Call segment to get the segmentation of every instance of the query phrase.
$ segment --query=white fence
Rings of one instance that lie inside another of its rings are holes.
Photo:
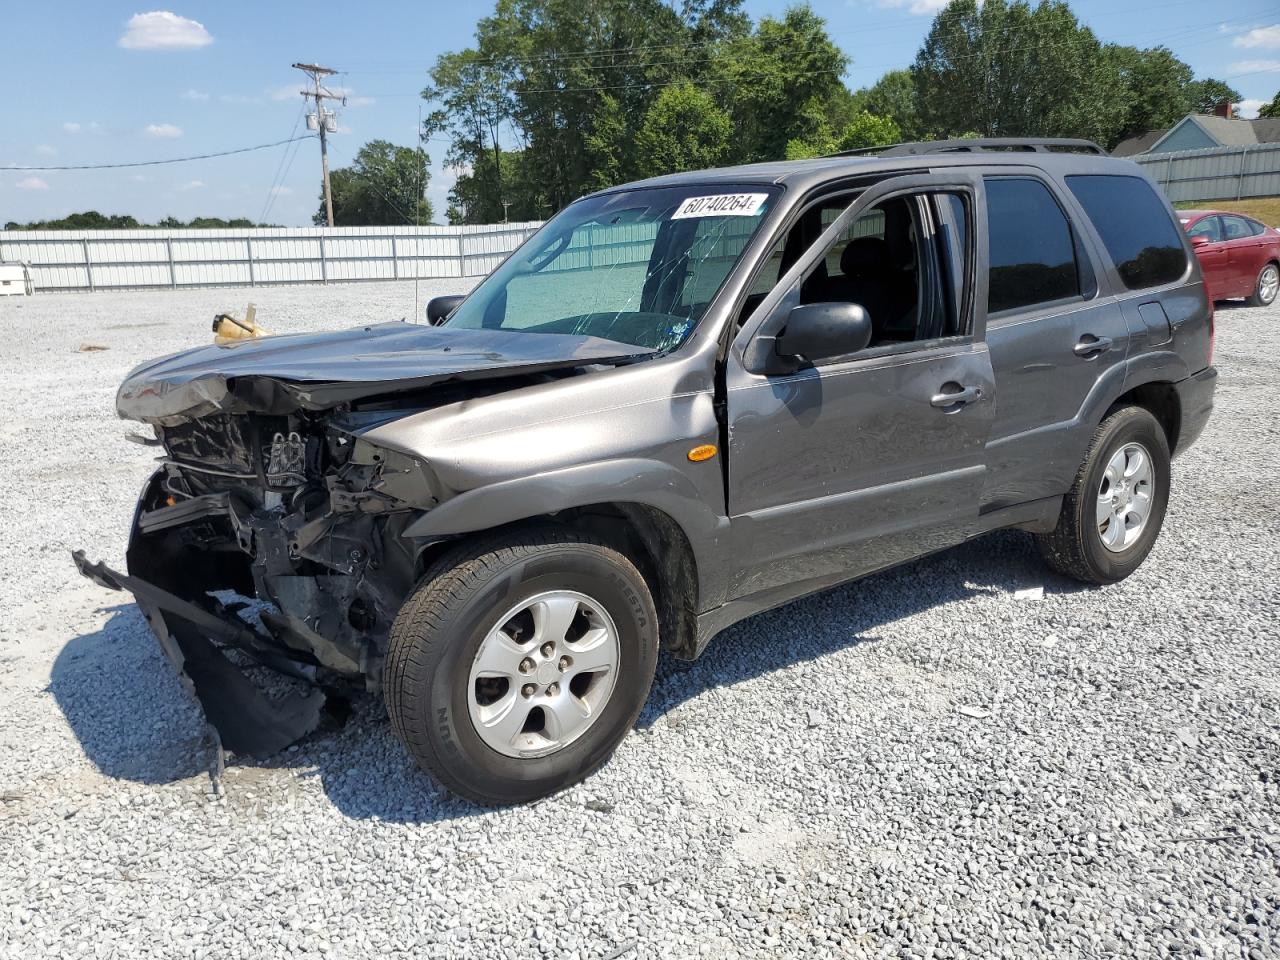
[[[1172,202],[1190,202],[1280,195],[1280,142],[1171,152],[1130,157],[1145,168],[1146,173],[1158,182]]]
[[[539,222],[479,226],[279,228],[220,230],[0,231],[0,262],[28,262],[37,290],[91,291],[103,289],[166,288],[465,277],[486,275],[540,226]]]

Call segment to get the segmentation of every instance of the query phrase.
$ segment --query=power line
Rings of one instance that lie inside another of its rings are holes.
[[[293,146],[287,144],[281,156],[273,179],[269,187],[262,212],[259,218],[259,222],[265,222],[270,209],[273,204],[277,186],[283,185],[282,174],[285,168],[285,162]],[[295,136],[305,110],[305,100],[299,110],[290,134],[290,139]]]
[[[0,167],[0,173],[7,170],[16,171],[67,171],[129,168],[164,165],[224,157],[267,149],[298,141],[315,138],[309,135],[274,142],[214,153],[161,160],[103,164],[68,165],[18,166],[12,165]]]

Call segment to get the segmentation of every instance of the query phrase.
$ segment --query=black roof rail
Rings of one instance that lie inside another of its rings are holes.
[[[938,153],[991,152],[1077,152],[1108,156],[1107,152],[1098,144],[1090,140],[1069,138],[971,138],[934,141],[908,142],[879,147],[863,148],[837,152],[829,156],[838,157],[876,155],[888,157],[918,155]]]

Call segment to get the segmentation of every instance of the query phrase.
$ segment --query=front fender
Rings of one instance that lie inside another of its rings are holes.
[[[469,490],[420,515],[407,526],[402,536],[427,539],[471,533],[568,509],[602,503],[634,503],[653,507],[667,514],[681,527],[693,550],[699,573],[700,596],[710,601],[724,592],[717,573],[724,564],[718,562],[718,544],[728,525],[728,519],[713,512],[688,476],[663,461],[639,458],[623,458],[569,467],[503,481]]]

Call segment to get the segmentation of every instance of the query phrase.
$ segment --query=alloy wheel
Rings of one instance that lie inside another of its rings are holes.
[[[602,605],[584,594],[572,591],[551,591],[526,599],[500,616],[480,644],[470,672],[468,698],[470,718],[478,735],[492,749],[509,757],[528,758],[551,754],[577,740],[597,720],[614,689],[620,656],[618,629]]]
[[[1268,264],[1261,272],[1258,283],[1258,299],[1262,304],[1267,305],[1274,301],[1280,289],[1280,268],[1273,264]]]
[[[1134,544],[1143,533],[1150,515],[1154,496],[1154,473],[1150,454],[1141,444],[1133,442],[1126,444],[1114,453],[1108,463],[1098,489],[1096,515],[1098,532],[1104,547],[1111,552],[1121,552]]]

